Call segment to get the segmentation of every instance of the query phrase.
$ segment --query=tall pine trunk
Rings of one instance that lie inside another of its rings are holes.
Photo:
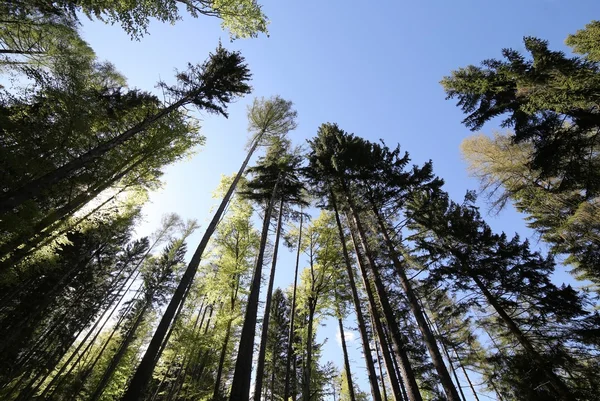
[[[356,401],[353,382],[352,376],[348,354],[344,331],[343,322],[340,314],[338,309],[338,324],[339,328],[342,347],[344,360],[344,368],[347,380],[349,394],[350,396],[350,401]]]
[[[496,298],[489,290],[477,275],[475,274],[467,267],[469,274],[486,299],[498,314],[509,330],[525,350],[540,371],[546,376],[549,385],[563,401],[568,401],[577,399],[571,393],[569,389],[563,381],[557,376],[549,365],[539,353],[527,337],[500,304]]]
[[[279,206],[279,210],[274,247],[272,258],[272,264],[269,282],[266,296],[265,309],[262,328],[260,346],[257,364],[254,395],[255,401],[260,401],[260,396],[262,389],[266,352],[269,325],[270,313],[272,298],[272,294],[276,269],[278,250],[280,238],[282,222],[284,202],[283,196],[281,198]]]
[[[235,190],[239,181],[260,141],[265,133],[261,133],[255,139],[247,155],[238,172],[211,221],[190,262],[165,311],[140,364],[137,369],[121,401],[137,401],[144,398],[146,386],[151,378],[154,368],[159,358],[163,342],[167,333],[174,322],[175,314],[184,301],[198,268],[204,252],[223,214],[225,209]]]
[[[192,95],[189,94],[173,104],[163,109],[152,116],[147,118],[134,127],[127,130],[114,138],[99,145],[80,156],[53,170],[13,191],[8,192],[0,196],[0,215],[9,211],[19,206],[28,200],[35,198],[59,182],[70,177],[75,172],[91,164],[111,150],[135,137],[138,134],[144,131],[154,123],[185,104],[191,99]]]
[[[130,345],[135,338],[135,333],[143,321],[146,311],[149,305],[150,304],[146,301],[144,305],[138,314],[134,323],[128,331],[126,336],[123,340],[116,353],[111,360],[110,363],[104,372],[100,382],[96,385],[96,389],[88,401],[96,401],[99,399],[113,375],[122,359],[125,355]]]
[[[427,324],[423,311],[419,304],[417,297],[407,276],[404,267],[400,261],[393,242],[390,237],[388,230],[378,209],[371,199],[372,210],[377,220],[381,233],[383,234],[390,258],[394,266],[404,292],[408,300],[411,311],[417,322],[419,329],[422,334],[433,364],[436,370],[445,393],[449,401],[461,401],[460,397],[446,366],[434,336]]]
[[[369,343],[369,339],[366,327],[364,315],[363,315],[361,302],[359,297],[353,270],[348,251],[344,232],[339,215],[337,204],[334,193],[330,190],[330,201],[333,208],[337,226],[339,232],[341,245],[349,283],[351,290],[353,303],[359,329],[361,335],[363,352],[367,368],[368,377],[373,401],[382,401],[371,351]]]
[[[271,216],[278,189],[279,177],[275,184],[271,198],[266,208],[265,213],[262,230],[261,241],[252,283],[246,309],[235,367],[230,396],[230,401],[249,401],[249,396],[252,368],[252,360],[259,300],[260,288],[265,249],[268,235]]]
[[[144,159],[143,157],[123,171],[95,188],[81,194],[77,196],[67,204],[60,208],[48,214],[33,227],[34,234],[43,239],[52,234],[52,230],[48,230],[49,227],[71,215],[80,209],[102,192],[107,189],[116,182],[122,178],[140,164]],[[19,236],[0,246],[0,256],[7,255],[16,250],[21,245],[31,238],[31,234],[27,232]],[[13,266],[5,262],[0,265],[0,271]]]
[[[284,401],[288,400],[290,393],[290,377],[291,361],[293,353],[293,347],[295,328],[295,312],[296,306],[297,284],[299,266],[299,262],[301,250],[303,216],[303,212],[301,208],[300,213],[299,238],[298,236],[296,259],[292,297],[292,303],[290,311],[290,321],[288,337],[288,347],[286,355],[286,366],[284,390]],[[295,401],[295,397],[293,397],[292,401]]]
[[[353,222],[358,233],[358,238],[364,250],[367,263],[367,268],[371,271],[379,300],[382,308],[383,316],[386,322],[386,326],[390,331],[392,339],[392,346],[402,372],[403,379],[406,386],[407,394],[410,401],[422,401],[422,399],[410,361],[408,357],[404,341],[392,308],[387,297],[387,292],[381,280],[378,270],[375,265],[374,260],[368,245],[366,235],[347,187],[345,183],[342,184],[347,197]],[[378,335],[381,341],[385,334],[381,330],[381,336],[378,330]],[[353,237],[357,251],[358,245],[356,238]],[[367,279],[366,271],[362,274]],[[390,366],[388,373],[394,368]],[[401,392],[395,392],[395,394],[401,394]]]
[[[369,308],[377,337],[383,346],[387,343],[382,321],[387,321],[389,325],[389,318],[383,311],[384,317],[380,316],[380,312],[367,273],[367,268],[362,258],[358,243],[354,234],[351,229],[351,236],[355,251],[357,262],[359,266],[368,300],[369,300]],[[402,401],[402,391],[400,385],[400,381],[396,374],[392,358],[388,349],[388,347],[382,346],[382,351],[390,383],[392,388],[395,401]],[[410,377],[412,370],[406,353],[403,349],[402,353],[395,352],[397,358],[401,359],[400,363],[403,368],[403,374],[406,370],[405,376]],[[415,379],[415,385],[417,396],[413,399],[417,401],[422,401],[420,394],[416,385]],[[378,292],[378,297],[381,305],[382,303],[382,294]]]

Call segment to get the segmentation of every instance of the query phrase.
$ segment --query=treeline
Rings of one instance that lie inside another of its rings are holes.
[[[0,398],[8,400],[289,400],[400,401],[484,399],[511,400],[593,400],[600,391],[600,317],[597,310],[600,281],[597,158],[600,23],[594,22],[567,39],[577,56],[552,51],[542,39],[524,38],[528,55],[504,49],[502,59],[460,69],[442,81],[449,97],[458,99],[466,126],[476,131],[498,116],[508,132],[465,139],[463,153],[495,209],[512,202],[551,250],[546,255],[519,237],[494,232],[481,215],[472,190],[462,200],[451,200],[430,162],[413,166],[407,152],[351,134],[332,123],[323,124],[305,149],[294,146],[288,135],[296,129],[297,114],[291,102],[281,98],[257,99],[248,107],[249,147],[237,174],[223,178],[215,196],[221,201],[191,257],[186,259],[189,237],[197,228],[196,222],[167,214],[154,234],[138,239],[133,233],[148,192],[160,185],[161,169],[193,152],[205,140],[185,106],[226,117],[229,102],[250,92],[250,72],[241,54],[218,47],[205,62],[178,73],[176,85],[160,84],[167,99],[130,87],[110,63],[101,63],[77,32],[78,15],[121,24],[134,38],[144,34],[149,18],[174,23],[181,11],[219,17],[234,37],[251,37],[266,31],[267,20],[256,3],[246,0],[221,1],[71,2],[11,2],[3,5],[0,38],[2,73],[15,79],[11,87],[1,87],[0,160]],[[339,332],[343,355],[335,362],[322,359],[325,344],[316,341],[319,325],[334,321]],[[344,333],[356,325],[363,358],[359,366],[350,359]],[[576,288],[555,281],[558,259],[581,280]],[[283,268],[294,279],[288,288],[275,288],[274,277]],[[293,267],[276,265],[283,246],[295,254]],[[356,384],[363,363],[366,368],[368,394]]]

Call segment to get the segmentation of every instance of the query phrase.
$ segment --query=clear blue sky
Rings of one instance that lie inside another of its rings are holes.
[[[297,145],[316,134],[317,127],[324,122],[336,122],[344,129],[371,140],[384,139],[389,146],[399,142],[418,164],[432,158],[436,173],[446,180],[446,189],[459,200],[467,189],[476,189],[477,183],[468,178],[459,151],[459,144],[470,132],[460,124],[463,116],[452,101],[446,101],[439,80],[453,69],[500,55],[502,47],[523,49],[521,37],[531,35],[549,40],[553,49],[565,49],[564,38],[600,15],[600,4],[593,0],[508,0],[502,1],[448,0],[363,2],[334,0],[320,1],[261,0],[265,12],[271,20],[269,37],[229,42],[228,34],[220,29],[218,20],[205,17],[194,19],[187,17],[174,26],[152,23],[148,35],[138,42],[132,40],[118,27],[84,20],[83,35],[96,51],[99,58],[111,61],[128,79],[129,85],[151,91],[159,79],[170,81],[176,68],[184,69],[187,62],[202,62],[221,39],[226,47],[242,51],[252,71],[254,93],[231,106],[229,120],[208,115],[203,123],[203,131],[207,138],[206,146],[192,159],[168,168],[164,177],[165,187],[151,196],[151,203],[145,208],[146,222],[140,231],[148,232],[154,229],[163,213],[176,212],[186,218],[196,218],[205,226],[212,205],[211,192],[217,185],[221,175],[235,172],[243,158],[246,139],[246,106],[254,96],[280,95],[294,102],[299,113],[299,127],[291,136]],[[510,210],[488,220],[495,230],[528,235],[520,216]],[[335,327],[327,326],[321,333],[330,338],[324,357],[341,365],[341,355],[334,339]],[[292,258],[283,254],[276,283],[286,287],[291,276]],[[190,248],[194,248],[202,233],[203,228],[190,240]],[[358,367],[363,365],[357,354],[353,354]],[[486,126],[483,132],[490,133],[496,127]],[[365,381],[360,380],[362,389],[368,391]]]

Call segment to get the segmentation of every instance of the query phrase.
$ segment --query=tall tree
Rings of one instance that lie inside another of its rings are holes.
[[[292,108],[292,103],[277,97],[268,100],[262,99],[255,101],[248,111],[249,125],[250,130],[253,134],[251,145],[245,160],[222,200],[206,231],[186,269],[165,311],[142,360],[123,398],[128,401],[138,400],[144,396],[144,392],[159,355],[160,349],[180,305],[184,302],[186,293],[192,282],[205,249],[221,218],[225,209],[228,204],[247,165],[255,150],[267,138],[284,135],[295,127],[296,112]],[[262,258],[259,253],[259,258],[262,264]]]

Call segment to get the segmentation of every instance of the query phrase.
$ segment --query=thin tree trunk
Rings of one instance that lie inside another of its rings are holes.
[[[256,149],[263,134],[260,134],[255,140],[244,161],[209,225],[192,258],[164,313],[140,364],[137,369],[121,401],[137,401],[143,399],[145,393],[145,389],[150,379],[155,366],[160,354],[161,346],[170,326],[174,323],[174,317],[180,305],[185,301],[185,297],[197,271],[205,249],[220,220],[229,201],[252,155]]]
[[[362,341],[363,354],[365,359],[372,397],[374,401],[382,401],[378,383],[371,351],[369,343],[369,339],[361,304],[354,276],[354,273],[347,248],[345,234],[340,219],[336,200],[332,191],[330,191],[330,200],[333,208],[337,226],[339,232],[341,245],[349,283],[351,290],[355,313]]]
[[[102,192],[121,179],[149,157],[143,157],[124,170],[93,189],[82,193],[77,196],[67,204],[52,212],[47,215],[34,226],[32,231],[42,238],[42,240],[51,234],[51,230],[48,230],[49,227],[77,211],[84,206]],[[0,246],[0,255],[6,255],[15,250],[32,236],[27,232]],[[0,271],[10,267],[4,260],[0,266]]]
[[[399,259],[394,245],[390,237],[386,226],[379,211],[371,199],[372,210],[376,217],[380,230],[384,237],[389,252],[389,256],[393,263],[401,285],[405,293],[409,303],[410,308],[417,322],[419,328],[429,352],[433,364],[436,370],[445,393],[449,401],[460,401],[460,397],[456,388],[453,383],[437,344],[434,336],[428,326],[422,309],[419,304],[411,284]],[[353,213],[356,221],[356,213]],[[364,231],[362,235],[364,238]]]
[[[0,215],[5,213],[19,206],[28,200],[36,198],[43,192],[62,180],[68,178],[73,173],[89,165],[106,154],[107,152],[128,141],[151,126],[155,122],[187,103],[192,97],[198,93],[189,94],[178,101],[147,118],[133,128],[127,130],[114,138],[99,145],[75,159],[53,170],[13,191],[8,192],[0,196]]]
[[[123,340],[118,349],[118,350],[111,360],[102,377],[99,383],[97,384],[96,389],[88,401],[97,401],[104,391],[106,386],[109,382],[122,359],[125,355],[130,345],[133,341],[135,337],[135,333],[142,322],[146,311],[149,305],[147,300],[139,313],[132,327],[128,331],[126,336]]]
[[[258,309],[259,297],[263,263],[271,216],[278,189],[279,181],[279,177],[273,189],[273,193],[265,211],[260,246],[257,261],[248,299],[240,340],[230,395],[230,401],[248,401],[249,397],[252,367],[252,358],[254,347],[254,342]]]
[[[12,255],[7,260],[2,261],[2,265],[10,266],[14,266],[38,248],[47,244],[58,237],[65,234],[76,227],[106,205],[113,200],[120,194],[131,186],[127,185],[122,188],[119,192],[113,195],[72,224],[49,236],[45,235],[38,235],[35,237],[28,240],[23,247],[15,249]]]
[[[306,360],[304,366],[303,382],[303,386],[302,397],[304,401],[310,401],[312,397],[311,396],[311,378],[312,362],[313,336],[313,332],[314,310],[315,306],[309,306],[309,310],[307,328]]]
[[[511,333],[514,335],[541,372],[546,376],[548,383],[562,400],[569,401],[577,399],[571,393],[569,389],[565,384],[553,371],[544,360],[529,340],[514,321],[503,308],[493,294],[487,288],[477,275],[472,272],[467,268],[471,277],[489,303],[496,311]]]
[[[221,397],[221,385],[222,375],[224,367],[230,337],[231,333],[232,323],[232,318],[230,317],[227,323],[226,330],[220,355],[213,393],[213,401],[218,401]],[[240,281],[240,276],[241,275],[237,274],[237,281],[235,285],[232,289],[231,297],[230,302],[230,313],[233,314],[237,297],[237,292],[239,287]]]
[[[345,370],[348,386],[350,398],[350,401],[356,401],[351,370],[350,365],[347,348],[342,318],[340,316],[338,310],[338,325],[339,327],[342,346],[344,361]]]
[[[265,309],[262,328],[260,346],[257,364],[254,395],[255,397],[255,401],[260,401],[260,395],[262,391],[263,378],[264,372],[267,341],[273,288],[277,262],[278,250],[280,238],[282,222],[284,202],[283,196],[282,195],[279,205],[279,212],[277,224],[275,241],[272,258],[272,264],[269,282],[266,296]]]
[[[462,363],[459,355],[456,349],[452,344],[451,347],[454,353],[460,367],[470,387],[474,397],[476,401],[480,401],[476,390],[474,386],[466,369]]]
[[[373,333],[373,340],[377,361],[379,371],[379,375],[381,380],[381,386],[383,395],[383,399],[386,401],[388,400],[387,393],[381,360],[382,356],[380,356],[380,349],[381,343]],[[375,324],[373,316],[371,316],[371,327],[374,328]],[[392,376],[388,374],[388,379],[390,382],[391,387],[393,387],[392,381]],[[384,353],[383,347],[381,347],[381,353]],[[389,347],[388,350],[389,353]],[[387,337],[386,340],[387,342]]]
[[[369,309],[377,336],[381,344],[385,344],[386,340],[382,322],[382,318],[379,311],[373,291],[371,287],[367,273],[367,269],[363,263],[358,244],[358,243],[351,229],[350,233],[355,250],[357,262],[359,266],[363,281],[363,285],[365,288],[369,302]],[[400,386],[400,381],[396,374],[391,356],[387,349],[382,347],[382,351],[389,379],[393,391],[394,401],[402,401],[402,394]],[[403,363],[409,363],[407,356]],[[417,401],[423,401],[419,398],[416,398]],[[417,389],[418,397],[420,397],[420,394]],[[379,294],[380,302],[381,300],[381,294]]]
[[[387,292],[382,282],[376,267],[370,250],[367,243],[366,236],[358,215],[350,197],[349,191],[345,187],[354,224],[358,232],[358,237],[365,252],[366,260],[366,266],[361,268],[365,282],[368,283],[367,268],[371,271],[379,300],[381,305],[384,319],[391,334],[394,353],[398,361],[406,388],[408,397],[410,401],[422,401],[422,399],[410,361],[408,357],[404,341],[392,308],[387,297]],[[397,399],[401,399],[401,391],[398,389],[394,389],[394,394]],[[378,329],[377,332],[381,342],[385,337],[385,333]],[[352,235],[353,241],[357,252],[359,252],[359,245],[354,235]],[[386,366],[389,375],[393,370],[393,365],[386,362]],[[376,325],[379,318],[375,317]]]
[[[284,401],[288,401],[290,393],[290,368],[293,351],[293,346],[295,327],[294,328],[295,318],[297,284],[299,265],[299,261],[301,249],[302,234],[303,212],[301,207],[300,214],[299,234],[297,246],[295,269],[293,287],[292,303],[290,313],[290,321],[288,337],[288,347],[286,357],[286,369],[285,376],[284,397]],[[293,397],[292,401],[295,401],[295,397]]]

